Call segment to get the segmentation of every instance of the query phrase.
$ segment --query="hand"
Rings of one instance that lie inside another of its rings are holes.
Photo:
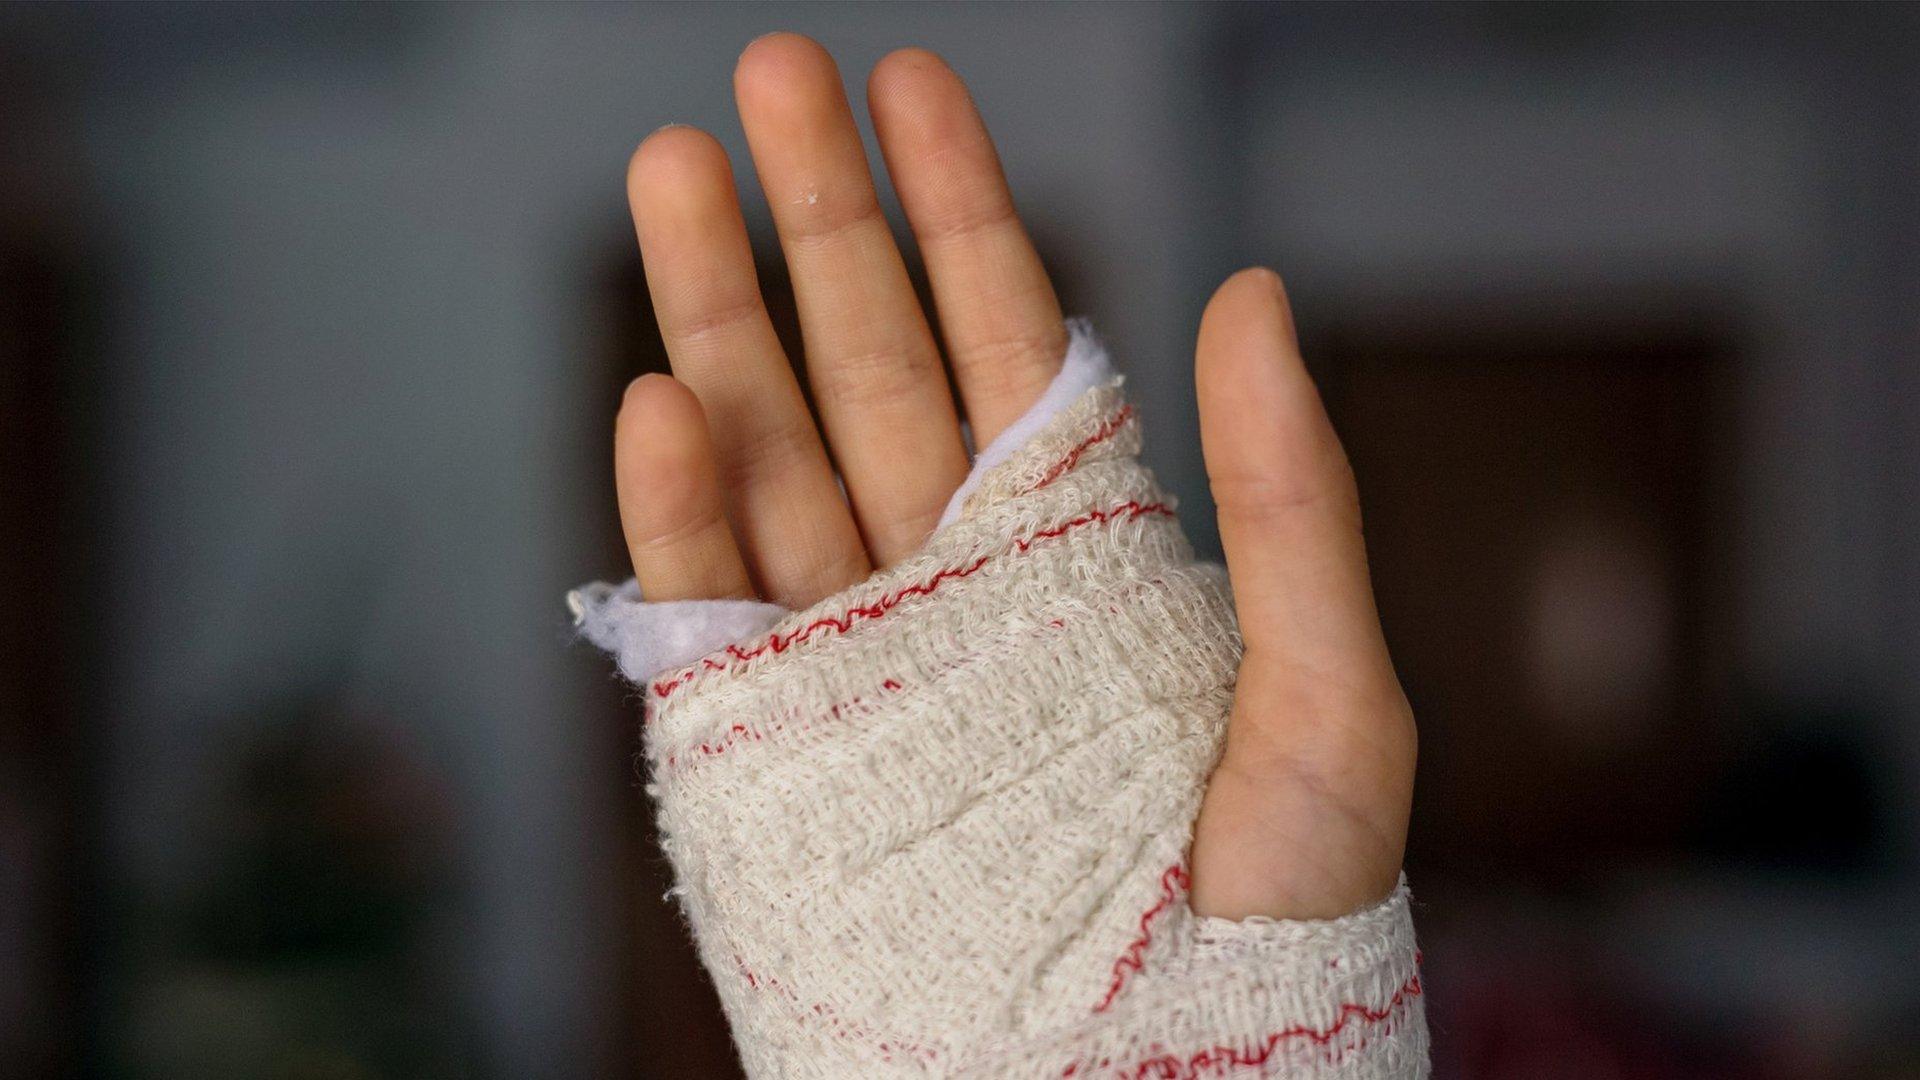
[[[628,190],[648,283],[675,376],[645,376],[628,387],[616,426],[616,469],[622,522],[642,592],[651,600],[758,597],[798,610],[912,553],[928,536],[969,466],[945,366],[949,364],[977,444],[983,446],[1031,406],[1057,371],[1067,345],[1060,306],[1015,211],[994,148],[961,80],[934,54],[909,48],[885,56],[869,78],[868,103],[885,162],[925,262],[948,355],[943,360],[877,201],[863,146],[832,59],[815,41],[777,33],[751,43],[734,71],[737,106],[793,281],[811,385],[824,431],[817,431],[764,308],[727,157],[715,139],[690,127],[665,127],[643,142],[629,165]],[[1298,353],[1283,286],[1269,270],[1246,270],[1220,287],[1201,322],[1196,362],[1204,447],[1246,648],[1224,756],[1207,790],[1192,852],[1192,907],[1204,915],[1306,918],[1342,915],[1388,895],[1397,877],[1407,825],[1414,753],[1412,716],[1392,670],[1372,602],[1352,474]]]

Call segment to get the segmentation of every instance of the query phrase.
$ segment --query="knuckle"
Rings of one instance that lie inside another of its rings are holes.
[[[937,385],[944,393],[944,376],[937,357],[927,347],[905,344],[890,345],[839,355],[808,370],[813,371],[815,388],[823,408],[851,415],[915,400]]]
[[[1330,461],[1323,461],[1310,468],[1272,470],[1261,474],[1216,476],[1210,478],[1210,489],[1221,514],[1259,523],[1292,516],[1305,512],[1331,512],[1358,525],[1360,517],[1360,502],[1351,467],[1341,455]]]
[[[690,307],[688,312],[673,320],[666,332],[682,347],[698,347],[737,330],[763,314],[763,304],[757,292],[741,292],[736,294],[709,297]]]
[[[1037,383],[1045,383],[1059,367],[1068,347],[1064,324],[1044,329],[1032,329],[1009,336],[968,343],[954,347],[953,363],[956,374],[976,392],[995,397],[1024,393]]]
[[[811,459],[815,436],[810,423],[781,422],[769,424],[735,441],[722,452],[718,468],[723,486],[730,490],[746,490],[756,485],[774,481]]]
[[[870,566],[864,550],[854,549],[834,552],[821,552],[807,573],[807,589],[822,599],[859,582],[869,574]]]
[[[671,513],[660,519],[646,519],[629,540],[630,549],[636,556],[656,560],[676,557],[689,546],[704,543],[715,528],[724,524],[723,512],[716,501],[707,501],[703,504],[683,506],[678,513]]]
[[[869,191],[852,198],[834,198],[822,193],[810,193],[790,204],[785,214],[775,215],[782,244],[792,252],[804,253],[833,246],[854,237],[864,231],[888,228],[879,204]]]
[[[1017,223],[1017,213],[1010,199],[1003,193],[977,192],[970,195],[964,193],[937,209],[924,210],[914,232],[922,246],[935,246],[968,240],[988,232],[1002,229]],[[940,164],[937,158],[929,164]]]

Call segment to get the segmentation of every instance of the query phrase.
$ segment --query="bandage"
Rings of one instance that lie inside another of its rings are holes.
[[[645,765],[684,912],[726,1010],[743,1063],[751,1077],[1421,1077],[1428,1071],[1422,989],[1405,885],[1374,907],[1328,922],[1200,918],[1189,909],[1187,852],[1205,784],[1220,752],[1241,649],[1224,572],[1195,562],[1167,495],[1138,461],[1140,422],[1101,359],[1091,386],[1055,406],[972,478],[944,524],[916,555],[802,612],[759,611],[708,652],[661,671],[643,659],[625,667],[645,693]],[[578,597],[589,637],[628,652],[647,607],[630,594],[605,589]],[[1099,351],[1076,327],[1074,349]]]

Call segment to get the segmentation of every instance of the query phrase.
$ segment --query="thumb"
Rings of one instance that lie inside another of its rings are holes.
[[[1195,362],[1203,447],[1245,647],[1226,745],[1195,830],[1193,899],[1197,912],[1230,916],[1333,917],[1383,898],[1394,886],[1404,846],[1414,761],[1412,718],[1388,657],[1371,591],[1353,474],[1299,353],[1283,286],[1273,272],[1255,268],[1232,276],[1215,294],[1202,319]]]

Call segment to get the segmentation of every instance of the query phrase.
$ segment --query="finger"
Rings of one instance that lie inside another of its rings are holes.
[[[976,446],[983,446],[1032,406],[1059,370],[1068,344],[1060,306],[1043,266],[1018,217],[992,140],[963,82],[937,55],[922,49],[902,49],[883,58],[869,78],[868,102],[881,150],[927,268],[948,359],[956,379]]]
[[[1230,917],[1320,918],[1341,915],[1383,898],[1394,886],[1404,847],[1415,755],[1412,717],[1391,666],[1372,600],[1352,473],[1299,354],[1283,287],[1269,270],[1238,273],[1218,290],[1203,319],[1196,357],[1203,444],[1245,645],[1225,749],[1210,781],[1194,836],[1192,900],[1196,911]]]
[[[1204,314],[1199,334],[1196,375],[1204,455],[1235,592],[1238,615],[1248,652],[1302,654],[1324,668],[1346,670],[1358,658],[1384,661],[1385,651],[1373,602],[1361,534],[1357,493],[1347,460],[1299,354],[1282,284],[1273,272],[1257,268],[1236,274],[1218,290]]]
[[[864,150],[833,61],[818,44],[797,34],[775,34],[759,39],[745,50],[735,74],[736,98],[758,174],[770,204],[792,279],[815,401],[868,550],[877,565],[888,565],[916,549],[930,531],[969,467],[944,366],[876,197]]]
[[[678,126],[658,131],[637,149],[628,172],[628,192],[649,288],[674,373],[696,394],[709,420],[722,494],[750,574],[762,598],[797,610],[862,579],[871,567],[802,395],[764,307],[725,151],[708,134]]]
[[[616,421],[615,442],[616,485],[623,529],[643,596],[650,601],[661,601],[752,597],[753,591],[744,562],[729,528],[706,419],[697,399],[689,389],[665,375],[646,375],[629,385]]]

